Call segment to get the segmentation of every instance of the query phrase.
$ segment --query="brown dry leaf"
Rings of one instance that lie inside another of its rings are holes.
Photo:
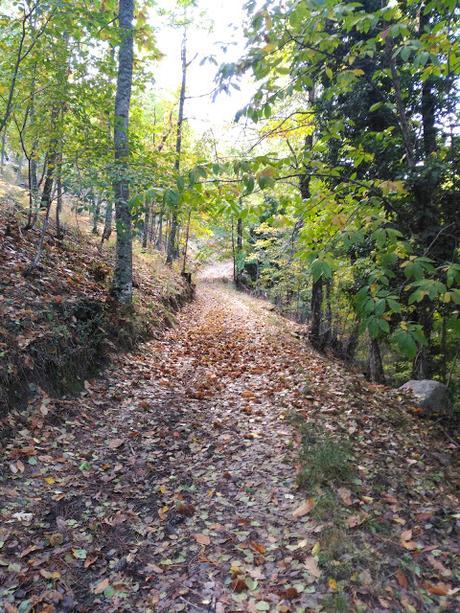
[[[163,574],[164,572],[162,568],[153,563],[151,563],[147,565],[144,570],[148,573],[150,573]]]
[[[232,591],[236,593],[240,593],[246,590],[247,590],[247,585],[245,579],[241,577],[237,577],[232,581],[231,586]]]
[[[299,593],[294,587],[290,587],[280,592],[279,594],[283,599],[290,600],[294,600],[299,597]]]
[[[444,566],[440,561],[432,556],[427,556],[427,560],[434,569],[438,571],[443,577],[452,576],[452,571]]]
[[[414,550],[418,547],[414,541],[411,541],[412,535],[412,531],[413,530],[409,529],[407,530],[402,532],[400,536],[400,542],[402,546],[406,549],[410,550]]]
[[[424,589],[433,595],[444,596],[448,595],[451,590],[451,585],[441,582],[435,584],[427,581],[425,581],[422,585]]]
[[[61,578],[61,574],[57,571],[51,572],[44,569],[41,569],[40,571],[40,575],[46,579],[59,579]]]
[[[108,442],[108,447],[111,449],[117,449],[123,445],[125,441],[122,439],[113,439]]]
[[[402,570],[401,569],[397,569],[395,576],[401,588],[407,589],[408,585],[408,581],[406,576]]]
[[[301,505],[296,509],[294,510],[292,514],[294,518],[299,518],[311,512],[315,505],[315,499],[311,498],[307,500]]]
[[[367,516],[363,514],[356,514],[347,518],[346,522],[345,522],[348,528],[352,528],[356,527],[360,525],[366,520]]]
[[[349,489],[342,487],[340,487],[337,491],[339,496],[344,504],[348,506],[352,506],[352,493]]]
[[[97,595],[97,594],[101,594],[109,585],[109,579],[105,578],[97,583],[93,589],[93,593]]]
[[[192,517],[194,515],[195,511],[195,505],[191,504],[180,503],[176,508],[176,512],[181,515],[188,517]]]
[[[309,573],[316,578],[319,578],[322,574],[322,572],[319,567],[316,559],[312,556],[308,556],[305,560],[304,564]]]
[[[412,530],[410,529],[403,531],[400,536],[400,540],[403,541],[410,541],[412,538]]]
[[[208,535],[198,533],[193,535],[194,539],[200,544],[205,546],[210,544],[210,539]]]
[[[250,548],[255,552],[260,554],[264,554],[266,550],[266,547],[262,544],[257,542],[251,541],[249,545]]]

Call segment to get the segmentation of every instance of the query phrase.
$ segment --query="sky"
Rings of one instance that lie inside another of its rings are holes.
[[[235,61],[243,54],[245,42],[243,31],[245,16],[243,5],[247,0],[199,0],[198,8],[204,17],[194,20],[198,22],[188,29],[188,59],[198,56],[189,67],[187,82],[187,96],[191,97],[186,102],[185,114],[195,132],[200,134],[211,128],[217,133],[222,132],[223,126],[233,121],[236,112],[249,102],[252,90],[249,83],[242,87],[242,91],[233,90],[231,96],[221,92],[213,103],[212,96],[195,98],[212,91],[215,86],[214,80],[218,66],[208,62],[200,66],[202,58],[214,54],[218,63]],[[174,99],[178,91],[181,77],[180,50],[182,35],[181,29],[159,27],[157,31],[157,44],[164,57],[155,70],[155,89],[161,97],[165,96]],[[174,2],[163,0],[158,4],[170,9]],[[222,52],[220,43],[229,43],[227,52]],[[212,31],[208,32],[211,25]]]

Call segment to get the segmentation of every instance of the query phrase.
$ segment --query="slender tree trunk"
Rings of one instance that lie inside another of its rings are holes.
[[[62,210],[62,181],[61,176],[59,176],[56,183],[56,189],[57,193],[56,198],[56,235],[59,240],[63,239],[63,234],[61,224],[61,220],[60,218]]]
[[[233,279],[236,284],[237,281],[237,272],[236,255],[235,236],[234,225],[234,221],[232,216],[231,233],[232,252],[233,260]]]
[[[2,136],[1,155],[1,172],[2,176],[4,174],[4,170],[6,159],[6,128],[3,132]]]
[[[237,222],[236,252],[235,273],[235,283],[239,284],[240,278],[240,274],[239,267],[241,264],[241,260],[243,248],[243,221],[241,217],[238,217]]]
[[[117,236],[116,251],[116,259],[112,286],[113,294],[120,303],[130,305],[132,301],[133,276],[132,271],[132,221],[129,203],[129,144],[128,135],[133,66],[133,36],[134,0],[119,0],[119,26],[122,38],[119,50],[119,56],[115,110],[114,148],[115,147],[116,174],[113,186],[115,205]]]
[[[100,234],[99,233],[98,225],[100,220],[101,204],[101,200],[98,195],[97,197],[96,195],[94,202],[93,213],[93,217],[92,234],[96,235]]]
[[[102,235],[101,240],[101,246],[104,241],[108,241],[112,233],[113,213],[113,205],[111,200],[106,203],[104,219],[104,226]]]
[[[161,250],[163,246],[163,221],[164,211],[162,206],[159,213],[158,230],[158,232],[156,244],[156,248],[161,251]]]
[[[191,210],[189,210],[188,218],[187,222],[186,233],[185,241],[184,254],[183,260],[182,273],[185,273],[186,269],[186,265],[188,246],[190,234],[191,218]]]
[[[319,278],[318,280],[313,281],[311,301],[311,323],[309,337],[311,343],[317,350],[322,350],[324,346],[322,335],[322,314],[323,292],[323,279]]]
[[[368,368],[368,374],[370,381],[377,383],[385,383],[385,377],[379,343],[377,339],[370,339],[369,349]]]
[[[186,92],[187,64],[187,33],[184,27],[181,51],[182,77],[179,102],[179,109],[177,129],[176,140],[176,151],[175,168],[176,174],[179,174],[180,168],[180,160],[182,144],[182,133],[184,117],[184,111]],[[169,235],[167,250],[167,256],[166,263],[171,264],[176,255],[176,237],[178,226],[178,205],[174,205],[171,218],[171,229]]]
[[[24,274],[27,276],[33,272],[38,266],[40,262],[41,258],[43,252],[44,242],[49,223],[49,219],[51,206],[51,199],[47,208],[42,227],[40,231],[40,235],[35,255],[30,265],[26,270]]]
[[[145,204],[144,219],[144,223],[142,237],[142,248],[146,249],[148,245],[150,226],[150,220],[151,206],[150,202]]]

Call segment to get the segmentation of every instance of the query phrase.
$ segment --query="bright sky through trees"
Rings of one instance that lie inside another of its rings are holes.
[[[188,89],[187,116],[196,132],[201,132],[210,128],[218,129],[233,120],[235,113],[249,101],[251,94],[251,87],[243,87],[241,91],[233,90],[231,96],[219,94],[216,101],[212,101],[212,96],[195,98],[211,91],[215,87],[214,78],[218,67],[210,62],[200,63],[204,57],[214,55],[217,63],[233,61],[242,55],[244,48],[243,24],[245,19],[244,0],[199,0],[196,21],[188,30],[188,55],[191,60],[198,53],[189,70]],[[175,96],[180,83],[180,44],[182,33],[180,28],[164,27],[162,23],[157,35],[158,46],[164,57],[155,68],[156,91],[171,98]],[[162,0],[160,7],[167,9],[171,9],[171,3],[166,0]],[[225,43],[227,48],[226,53],[222,48]]]

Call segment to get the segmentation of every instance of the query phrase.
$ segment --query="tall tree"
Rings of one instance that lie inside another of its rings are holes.
[[[130,305],[132,301],[132,221],[129,200],[129,140],[128,136],[133,67],[133,37],[134,0],[119,0],[119,15],[120,40],[115,113],[114,145],[115,151],[115,176],[113,184],[115,207],[117,236],[116,249],[116,260],[112,287],[114,295],[120,303]]]

